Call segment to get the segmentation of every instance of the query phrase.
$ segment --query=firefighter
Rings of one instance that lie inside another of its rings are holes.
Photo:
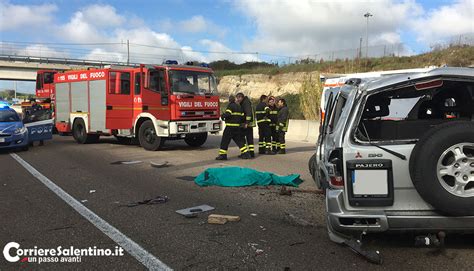
[[[232,139],[239,148],[241,153],[240,158],[243,159],[249,159],[250,155],[242,137],[241,128],[244,123],[244,114],[240,105],[236,101],[235,97],[231,95],[229,98],[229,103],[227,108],[222,115],[222,119],[224,120],[226,124],[221,141],[219,153],[215,160],[227,160],[227,151],[229,145]]]
[[[285,99],[281,98],[278,102],[277,105],[278,109],[277,120],[277,124],[276,128],[278,135],[278,139],[279,147],[280,149],[278,153],[281,154],[285,154],[286,150],[285,135],[288,129],[289,117],[289,111]]]
[[[255,127],[254,113],[252,105],[250,99],[242,93],[238,93],[236,96],[237,101],[241,106],[244,113],[245,122],[242,131],[244,142],[247,146],[249,153],[252,158],[255,157],[254,146],[253,127]]]
[[[272,151],[272,152],[276,152],[278,150],[277,145],[278,139],[278,135],[276,130],[277,120],[277,116],[278,110],[276,106],[276,102],[275,97],[271,96],[270,96],[268,100],[268,106],[270,109],[269,120],[270,118],[270,124],[269,124],[271,132],[271,143],[270,147]]]
[[[269,120],[270,113],[270,109],[267,104],[269,98],[265,95],[261,95],[260,99],[260,103],[256,107],[255,111],[257,123],[259,134],[259,154],[273,154],[271,147],[271,137],[270,118]]]

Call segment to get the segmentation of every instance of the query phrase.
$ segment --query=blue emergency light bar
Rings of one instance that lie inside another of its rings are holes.
[[[163,63],[165,64],[170,65],[178,65],[178,61],[174,60],[167,60]]]
[[[10,108],[10,104],[6,102],[2,101],[0,101],[0,109],[8,109]]]

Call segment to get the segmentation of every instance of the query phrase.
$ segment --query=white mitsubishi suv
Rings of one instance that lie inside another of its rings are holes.
[[[310,161],[310,170],[318,186],[326,191],[326,202],[329,236],[335,242],[342,243],[347,237],[366,232],[378,232],[404,230],[429,232],[474,231],[474,68],[439,68],[428,72],[408,74],[379,78],[345,86],[330,95],[327,103],[325,119],[321,127],[316,153]]]

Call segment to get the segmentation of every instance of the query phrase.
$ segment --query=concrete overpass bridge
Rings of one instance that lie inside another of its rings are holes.
[[[92,68],[90,67],[100,68],[111,65],[126,66],[138,66],[138,63],[128,63],[103,61],[99,61],[76,59],[50,58],[27,56],[0,55],[0,80],[25,81],[36,81],[36,72],[39,70],[49,69],[50,70],[60,70],[83,69]]]

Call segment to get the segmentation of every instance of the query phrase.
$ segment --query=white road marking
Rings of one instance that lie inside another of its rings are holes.
[[[101,218],[70,195],[29,164],[16,154],[11,153],[11,156],[37,179],[41,182],[75,210],[97,228],[109,237],[119,245],[126,251],[146,267],[150,270],[173,270],[132,240],[117,229]]]

